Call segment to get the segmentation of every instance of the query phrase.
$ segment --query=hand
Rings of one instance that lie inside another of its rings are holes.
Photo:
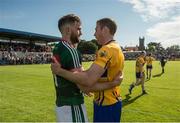
[[[117,86],[121,84],[119,83],[121,83],[123,79],[123,75],[121,71],[119,71],[116,75],[114,79],[113,80],[114,85]]]
[[[85,96],[92,97],[93,95],[93,93],[89,92],[84,92]]]
[[[83,91],[83,92],[85,95],[86,96],[92,97],[93,95],[91,92],[90,93],[88,87],[83,86],[79,84],[76,84],[81,91]]]
[[[61,65],[54,56],[53,58],[52,56],[53,63],[51,63],[51,69],[52,73],[57,75],[59,71],[60,68],[61,70]]]
[[[85,93],[89,93],[89,88],[85,86],[79,84],[75,84],[77,85],[79,89]]]

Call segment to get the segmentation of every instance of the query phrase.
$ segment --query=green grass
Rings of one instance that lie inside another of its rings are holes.
[[[17,121],[17,122],[26,121],[37,121],[39,122],[44,121],[48,122],[55,121],[55,115],[54,111],[55,105],[55,92],[54,88],[53,81],[50,69],[50,65],[18,65],[16,66],[0,66],[0,122]],[[136,87],[131,95],[127,95],[128,91],[129,84],[135,80],[134,61],[126,61],[124,71],[124,78],[123,82],[121,86],[121,93],[123,101],[122,117],[122,121],[127,122],[139,122],[143,121],[154,122],[154,121],[161,122],[180,122],[180,62],[176,61],[172,61],[167,63],[165,67],[165,74],[153,78],[145,83],[145,87],[148,93],[147,95],[141,95],[141,87]],[[93,117],[92,114],[92,98],[85,97],[85,102],[87,109],[89,119],[91,122]],[[154,68],[151,75],[158,75],[161,71],[159,62],[154,62]],[[91,63],[83,63],[83,66],[87,69]]]

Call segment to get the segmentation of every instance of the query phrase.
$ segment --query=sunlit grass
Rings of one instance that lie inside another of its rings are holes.
[[[48,122],[55,121],[55,115],[54,111],[55,105],[55,93],[53,81],[50,69],[50,65],[19,65],[15,66],[0,66],[0,122],[17,121],[17,122],[24,121],[44,121]],[[145,82],[145,87],[148,93],[147,95],[141,95],[141,87],[136,87],[131,95],[127,95],[128,91],[129,84],[135,80],[135,67],[134,69],[135,61],[125,61],[124,76],[125,77],[121,86],[121,93],[123,101],[122,121],[127,122],[135,121],[139,122],[143,121],[154,122],[156,121],[161,122],[180,122],[180,71],[180,62],[176,61],[168,62],[165,68],[165,73],[160,76],[154,77],[149,81]],[[93,115],[92,102],[92,98],[85,97],[85,102],[87,109],[89,120],[92,121]],[[152,70],[152,75],[158,75],[161,71],[159,62],[155,62],[153,72]],[[83,66],[86,70],[92,62],[83,63]]]

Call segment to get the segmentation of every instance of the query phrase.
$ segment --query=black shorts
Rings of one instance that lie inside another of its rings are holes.
[[[147,64],[146,69],[152,69],[153,68],[152,65],[148,65]]]
[[[136,72],[136,78],[142,78],[141,72]]]

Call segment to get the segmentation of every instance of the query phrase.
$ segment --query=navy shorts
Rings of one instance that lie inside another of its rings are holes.
[[[121,115],[122,103],[123,102],[119,101],[118,102],[112,105],[105,106],[99,105],[94,102],[94,115],[93,122],[120,122]]]
[[[152,65],[148,65],[147,64],[146,69],[152,69],[153,68]]]
[[[136,72],[136,78],[142,78],[141,72]]]

